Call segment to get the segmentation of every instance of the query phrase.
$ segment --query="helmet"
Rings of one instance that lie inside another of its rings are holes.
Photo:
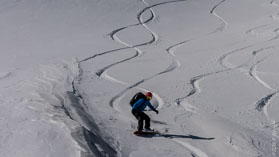
[[[151,97],[152,97],[152,93],[151,92],[147,92],[145,95],[148,97],[148,96]]]

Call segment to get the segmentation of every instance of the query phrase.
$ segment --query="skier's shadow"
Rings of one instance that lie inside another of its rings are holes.
[[[189,135],[181,135],[173,134],[162,133],[158,134],[150,134],[142,135],[142,137],[148,138],[159,137],[163,137],[172,139],[173,138],[185,138],[197,140],[212,140],[216,139],[212,137],[213,138],[199,137],[201,136]]]

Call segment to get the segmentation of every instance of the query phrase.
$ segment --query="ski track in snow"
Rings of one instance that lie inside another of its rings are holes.
[[[258,28],[259,29],[272,25],[273,24],[263,24],[265,25],[258,26],[250,29],[246,31],[246,35],[250,35],[248,34],[255,35],[260,35],[262,34],[258,34],[255,32]],[[274,37],[266,41],[267,42],[268,42],[279,39],[279,28],[277,28],[273,30],[272,33],[274,33]],[[277,19],[276,18],[273,14],[272,17],[273,19]]]
[[[234,69],[238,66],[236,66],[228,62],[227,60],[230,55],[237,53],[248,48],[252,47],[251,44],[250,46],[246,46],[235,50],[229,52],[221,56],[218,60],[219,64],[221,64],[224,68],[229,69]]]
[[[223,0],[217,4],[211,9],[210,14],[212,14],[218,18],[221,22],[220,26],[212,33],[215,33],[219,31],[224,31],[226,28],[227,30],[228,24],[223,17],[222,17],[216,13],[216,10],[221,4],[226,2],[226,0]]]
[[[138,19],[139,23],[124,27],[114,30],[109,34],[112,40],[114,40],[123,45],[127,46],[127,48],[134,48],[138,55],[125,60],[114,63],[104,68],[100,69],[98,73],[96,74],[99,76],[101,76],[103,71],[104,72],[107,69],[112,67],[113,66],[127,61],[142,55],[143,53],[144,52],[137,47],[144,46],[146,46],[152,44],[153,44],[158,41],[158,35],[149,28],[146,24],[147,23],[148,23],[156,18],[156,15],[152,8],[157,6],[175,2],[185,1],[187,0],[181,0],[169,1],[156,4],[149,6],[149,4],[143,0],[142,1],[147,7],[142,10],[137,16],[137,21]],[[134,46],[129,44],[128,43],[121,40],[116,34],[125,29],[132,27],[141,25],[152,35],[152,39],[151,40],[144,43],[138,44]],[[151,17],[149,18],[145,21],[144,22],[142,18],[143,14],[148,10],[150,10],[151,14]]]
[[[261,79],[259,77],[257,74],[257,73],[256,69],[259,64],[264,61],[264,59],[259,61],[251,67],[249,73],[251,77],[252,77],[266,88],[271,89],[269,90],[273,90],[268,84]]]
[[[279,39],[279,28],[276,28],[276,29],[272,31],[275,33],[275,37],[271,39],[268,40],[268,42]]]
[[[7,77],[11,76],[12,72],[1,72],[0,75],[0,80],[2,79],[9,78]]]
[[[246,31],[246,35],[251,34],[255,34],[255,30],[263,28],[270,25],[271,24],[265,24],[260,26],[254,27]]]
[[[264,86],[266,88],[270,90],[275,90],[272,88],[258,76],[258,71],[256,71],[257,66],[264,61],[265,61],[266,58],[263,59],[259,60],[253,65],[251,67],[249,71],[249,75],[253,78],[258,82]],[[264,53],[265,51],[266,50],[275,48],[273,47],[265,47],[267,48],[262,48],[258,50],[256,50],[252,52],[253,58],[253,60],[256,60],[258,55],[261,53]]]
[[[263,48],[256,50],[255,49],[252,53],[255,58],[258,54],[259,54],[266,50],[275,48],[272,46],[268,46],[270,47]]]
[[[151,21],[156,17],[154,11],[150,7],[151,17],[145,21],[142,20],[142,16],[145,12],[148,9],[144,9],[137,15],[139,23],[131,25],[114,30],[110,33],[109,34],[112,40],[116,41],[121,44],[128,47],[125,47],[125,49],[127,48],[131,48],[135,49],[136,53],[137,54],[133,56],[125,59],[121,61],[116,62],[101,69],[96,73],[99,76],[101,76],[104,71],[114,66],[125,62],[142,55],[144,53],[137,47],[149,45],[157,41],[158,39],[156,33],[152,32],[145,24]],[[116,34],[125,29],[131,28],[129,27],[140,26],[138,25],[142,25],[152,34],[152,38],[151,40],[144,43],[139,44],[134,46],[127,43],[121,40]],[[148,6],[148,4],[144,1],[142,1],[144,4]],[[120,50],[121,49],[117,49],[116,51]],[[89,58],[92,59],[92,58],[93,57]]]
[[[180,67],[181,65],[180,61],[176,59],[175,50],[184,44],[191,41],[192,40],[187,40],[182,42],[181,42],[171,46],[168,48],[166,50],[168,54],[172,55],[173,59],[173,63],[170,65],[168,69],[172,69],[169,71],[173,71],[172,70]]]
[[[103,52],[96,54],[92,56],[91,56],[79,61],[81,63],[88,61],[100,56],[112,53],[112,52],[116,52],[122,50],[128,49],[131,47],[122,47],[124,48],[120,48],[116,49]]]
[[[136,54],[131,57],[125,59],[120,61],[107,66],[99,70],[97,70],[99,71],[95,74],[100,77],[103,73],[104,72],[108,69],[114,66],[115,65],[128,61],[134,58],[139,56],[140,54],[137,50]]]

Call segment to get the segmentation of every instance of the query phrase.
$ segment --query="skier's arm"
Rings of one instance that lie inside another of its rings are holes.
[[[136,103],[135,102],[132,108],[133,109],[137,109],[140,105],[144,103],[144,100],[143,99],[139,99]]]
[[[148,107],[157,113],[157,110],[153,107],[149,101],[146,102],[146,103]]]

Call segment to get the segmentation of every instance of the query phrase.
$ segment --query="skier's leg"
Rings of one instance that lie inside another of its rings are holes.
[[[140,116],[140,117],[138,121],[138,130],[141,131],[143,130],[143,123],[144,119],[141,113]]]
[[[146,114],[143,112],[142,111],[142,115],[144,119],[145,123],[145,129],[150,129],[150,117]]]
[[[144,118],[142,117],[141,113],[137,112],[136,110],[132,110],[132,114],[135,116],[138,121],[138,130],[141,131],[143,130],[143,122]]]

